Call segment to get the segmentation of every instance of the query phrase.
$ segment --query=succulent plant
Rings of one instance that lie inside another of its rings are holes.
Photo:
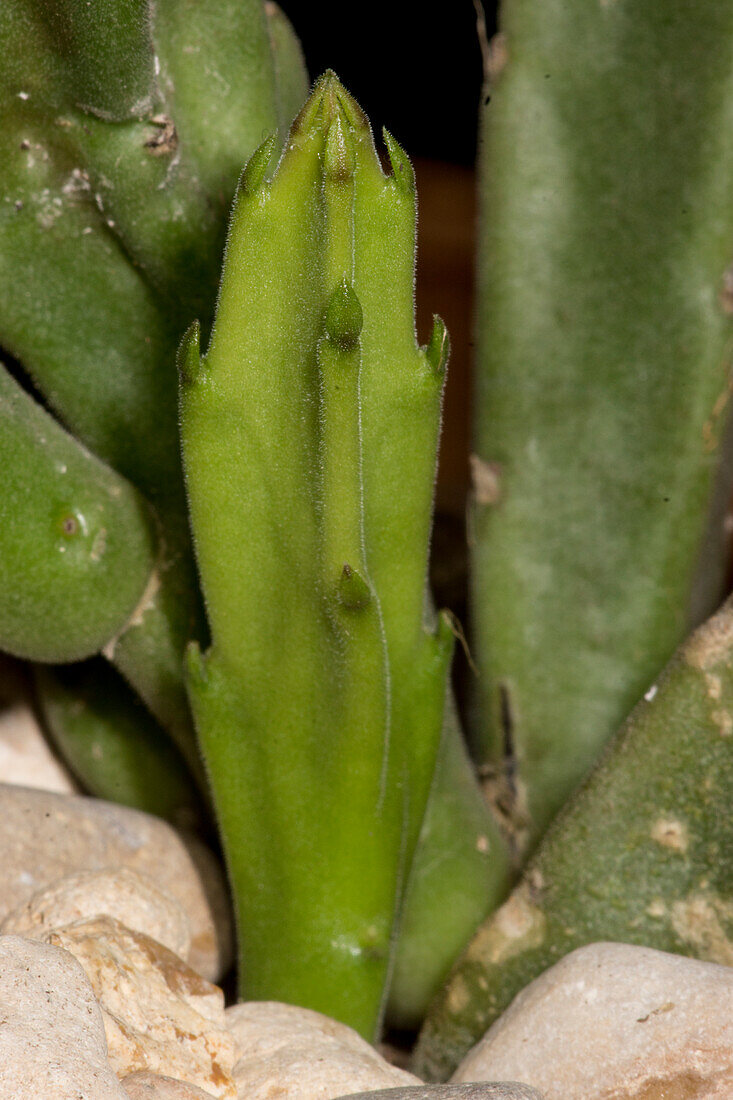
[[[51,738],[88,791],[209,832],[217,824],[237,914],[241,995],[293,1001],[329,1013],[375,1039],[384,1021],[416,1030],[461,950],[488,917],[429,1014],[416,1059],[423,1074],[439,1077],[522,986],[569,949],[607,937],[725,961],[730,950],[731,604],[684,647],[603,755],[605,745],[689,629],[713,611],[724,588],[723,508],[731,487],[730,462],[719,464],[729,395],[733,168],[733,14],[723,0],[703,4],[504,0],[502,35],[487,48],[489,87],[484,115],[474,478],[469,530],[476,697],[466,710],[470,760],[448,678],[456,624],[433,609],[427,558],[448,335],[438,317],[423,348],[414,324],[416,183],[407,154],[385,130],[385,172],[364,113],[330,71],[309,92],[301,49],[287,18],[269,1],[11,0],[0,6],[0,126],[7,153],[0,166],[0,406],[0,647],[34,663],[38,704]]]
[[[2,646],[16,655],[44,662],[74,662],[102,651],[135,689],[99,663],[36,671],[39,705],[53,740],[88,791],[189,823],[205,814],[210,793],[183,687],[181,656],[186,641],[209,637],[194,571],[178,454],[175,350],[184,327],[198,313],[204,334],[210,330],[228,207],[241,168],[263,128],[286,127],[307,91],[300,49],[287,21],[273,4],[189,10],[178,4],[96,7],[18,3],[3,9],[2,38],[17,45],[3,76],[3,129],[12,153],[3,164],[0,338],[27,390],[6,374],[0,408],[9,479],[3,499],[4,528]],[[314,248],[309,308],[294,320],[308,335],[290,363],[301,401],[321,402],[315,358],[333,387],[332,439],[296,435],[279,400],[285,380],[272,375],[273,447],[312,462],[302,514],[288,504],[286,483],[279,485],[284,533],[305,517],[323,561],[305,559],[302,566],[319,585],[301,599],[319,621],[309,670],[318,669],[323,644],[331,653],[317,688],[308,687],[301,639],[294,638],[305,692],[292,691],[291,712],[307,714],[313,693],[323,696],[321,715],[344,740],[351,725],[356,776],[364,715],[372,713],[372,778],[384,792],[361,822],[346,787],[335,802],[357,819],[357,831],[340,830],[342,872],[365,834],[371,837],[379,904],[364,928],[372,986],[369,1005],[356,1021],[373,1034],[394,946],[392,934],[433,776],[443,725],[447,660],[453,636],[444,621],[435,640],[425,634],[427,549],[447,335],[439,322],[426,352],[415,346],[412,295],[414,259],[414,181],[409,161],[390,138],[395,175],[387,184],[359,109],[331,77],[310,103],[317,115],[326,97],[334,117],[326,182],[319,176],[327,123],[312,123],[306,151],[291,152],[271,189],[263,176],[282,141],[274,133],[241,178],[237,211],[256,206],[266,193],[307,205],[307,190],[279,182],[304,162],[325,205],[298,233],[293,216],[281,229],[281,266],[296,263],[298,247],[329,213],[329,237]],[[444,944],[425,936],[415,908],[401,941],[424,958],[417,991],[408,969],[400,983],[416,1023],[460,943],[506,889],[506,861],[498,831],[481,799],[455,724],[448,721],[435,788],[414,884],[430,884],[441,854],[461,852],[457,873],[467,886],[463,915]],[[235,662],[277,666],[285,651],[279,639],[270,655],[243,632]],[[273,521],[275,500],[266,516],[247,510],[234,517],[245,547],[256,553],[255,525]],[[241,271],[225,269],[222,296],[242,297]],[[341,647],[356,628],[366,642],[342,665]],[[384,324],[381,295],[401,296],[393,323]],[[239,340],[237,315],[217,323],[217,331]],[[233,589],[249,562],[245,556],[227,566]],[[410,408],[415,439],[404,448],[402,416]],[[381,243],[365,223],[374,208],[382,222]],[[345,670],[353,683],[344,696],[330,679]],[[199,786],[199,799],[168,736],[172,737]],[[278,563],[264,526],[259,550]],[[352,217],[363,241],[349,256]],[[316,715],[285,754],[308,741]],[[326,571],[343,554],[327,598]],[[243,865],[234,831],[225,849]],[[216,649],[219,615],[215,602],[209,609]],[[273,610],[284,593],[272,590],[262,606]],[[251,463],[237,474],[239,482],[259,476]],[[259,257],[249,273],[251,292],[262,269]],[[192,488],[210,467],[187,471]],[[214,793],[225,777],[211,765]],[[390,369],[395,351],[403,364],[401,376]],[[340,179],[349,155],[360,162]],[[352,388],[340,401],[342,375]],[[290,489],[304,472],[294,465]],[[229,748],[238,754],[239,726]],[[369,524],[377,536],[361,543]],[[267,316],[266,295],[256,325]],[[204,721],[201,740],[214,735]],[[387,753],[385,727],[395,741]]]
[[[245,994],[309,1004],[373,1035],[378,1024],[394,923],[430,791],[441,731],[453,634],[446,620],[425,620],[428,542],[447,337],[439,319],[426,349],[416,346],[413,320],[414,182],[411,166],[395,141],[385,133],[392,174],[384,177],[364,115],[333,75],[324,76],[296,120],[276,172],[266,179],[275,139],[267,139],[247,165],[235,200],[214,329],[207,354],[200,356],[196,328],[181,351],[183,452],[194,537],[213,641],[207,655],[191,650],[188,689],[222,827],[237,906]]]

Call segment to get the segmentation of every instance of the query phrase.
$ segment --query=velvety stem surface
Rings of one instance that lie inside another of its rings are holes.
[[[440,323],[428,350],[415,344],[413,298],[415,191],[409,161],[389,139],[394,175],[383,175],[365,117],[331,73],[319,83],[296,121],[272,182],[266,179],[275,141],[266,142],[247,165],[235,205],[215,325],[209,349],[201,359],[194,330],[181,352],[184,459],[195,541],[213,642],[205,656],[194,650],[189,663],[191,700],[216,802],[238,912],[241,991],[247,997],[280,999],[310,1006],[345,1020],[371,1038],[378,1027],[392,947],[393,929],[431,784],[440,737],[451,636],[446,624],[424,622],[427,550],[447,339]]]
[[[731,327],[728,267],[733,256],[733,10],[727,0],[588,3],[583,0],[505,0],[501,36],[491,48],[489,99],[484,109],[478,306],[475,489],[472,525],[475,646],[481,669],[479,750],[507,783],[518,838],[532,845],[685,634],[716,457],[728,407]],[[706,615],[720,597],[721,571],[708,563]],[[718,526],[713,557],[720,562],[725,543]]]

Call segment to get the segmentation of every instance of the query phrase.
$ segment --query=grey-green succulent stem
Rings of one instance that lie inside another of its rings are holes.
[[[153,5],[106,0],[90,6],[67,0],[10,0],[0,8],[0,42],[4,43],[2,130],[7,143],[0,174],[3,202],[0,206],[0,342],[22,363],[59,417],[84,443],[142,490],[156,509],[163,533],[156,589],[129,631],[115,638],[107,651],[195,764],[196,751],[180,669],[182,648],[190,636],[203,637],[180,472],[174,354],[182,332],[195,314],[211,323],[228,208],[240,169],[264,131],[276,124],[275,53],[288,57],[288,98],[306,77],[291,34],[281,19],[272,43],[260,0],[184,5],[168,0]]]
[[[156,7],[156,46],[161,65],[160,86],[167,98],[182,143],[196,165],[196,173],[204,193],[223,203],[225,215],[242,166],[266,134],[278,126],[274,63],[262,0],[202,0],[194,4],[182,4],[177,0],[158,0]],[[301,80],[305,74],[301,59],[292,54],[291,63],[301,65]]]
[[[29,52],[21,49],[4,71],[7,93],[3,100],[3,128],[9,147],[0,172],[7,201],[0,207],[0,282],[4,301],[0,310],[0,340],[23,363],[52,406],[79,438],[146,493],[155,503],[164,533],[156,574],[144,615],[136,616],[133,634],[123,637],[116,631],[116,659],[166,726],[172,714],[182,730],[181,712],[187,710],[180,672],[181,653],[197,618],[194,576],[184,517],[184,501],[177,453],[174,368],[175,328],[162,316],[153,294],[124,254],[93,199],[89,178],[69,143],[68,126],[56,99],[45,97],[43,81],[53,63],[45,54],[36,69],[28,64]],[[3,39],[17,28],[11,3],[1,14]],[[147,635],[141,662],[133,659],[142,634]],[[174,545],[177,530],[185,540]]]
[[[216,320],[207,354],[201,361],[195,328],[181,350],[181,414],[185,466],[194,535],[213,642],[205,657],[193,648],[189,661],[191,701],[211,781],[238,910],[241,988],[246,997],[286,999],[335,1014],[372,1038],[378,1028],[390,965],[393,931],[435,767],[452,637],[444,622],[434,633],[423,626],[428,541],[443,370],[416,347],[413,316],[414,196],[402,181],[381,172],[365,117],[332,74],[324,77],[296,121],[272,182],[265,179],[273,142],[265,142],[244,171],[232,220]],[[273,913],[278,913],[278,947],[273,940]],[[384,315],[384,295],[391,295],[394,309]]]
[[[4,94],[0,108],[0,122],[8,148],[0,169],[4,200],[0,208],[0,287],[2,294],[0,341],[23,365],[65,426],[95,453],[133,483],[156,505],[182,509],[184,500],[176,450],[177,424],[169,389],[175,384],[174,354],[177,334],[160,312],[155,296],[127,259],[89,194],[88,183],[67,146],[64,126],[49,123],[33,99],[23,100],[17,95],[18,81]]]
[[[203,802],[182,757],[133,692],[105,661],[98,660],[58,668],[38,665],[35,669],[36,698],[53,743],[74,775],[88,792],[96,797],[130,806],[166,819],[178,826],[190,829],[202,826]]]
[[[159,563],[145,596],[138,609],[121,630],[104,645],[102,652],[137,692],[159,724],[166,730],[185,759],[191,772],[196,778],[203,796],[207,797],[208,789],[183,680],[182,660],[184,647],[191,638],[204,638],[206,633],[199,604],[196,572],[187,544],[181,540],[177,553],[168,546],[163,536],[165,555]],[[171,522],[166,534],[175,528]]]
[[[158,545],[154,517],[139,492],[77,442],[0,365],[0,467],[3,471],[2,518],[0,525],[0,647],[18,656],[45,661],[67,662],[80,659],[98,651],[113,634],[123,630],[137,609],[158,567]]]
[[[176,449],[176,419],[169,392],[175,381],[173,332],[160,317],[154,298],[101,228],[98,212],[87,207],[83,183],[74,173],[74,160],[61,160],[66,170],[57,174],[43,150],[54,149],[54,134],[47,135],[31,103],[16,98],[18,109],[11,125],[14,101],[6,100],[5,134],[10,130],[10,149],[1,169],[11,200],[0,207],[0,282],[4,298],[0,314],[0,339],[21,361],[65,423],[90,449],[127,477],[155,503],[162,532],[155,582],[148,592],[145,613],[136,617],[133,632],[125,637],[122,623],[98,645],[108,644],[112,633],[116,634],[115,658],[164,725],[184,729],[187,706],[180,673],[181,652],[199,618],[193,566],[183,510],[184,502]],[[64,180],[79,183],[80,190],[65,190]],[[134,652],[142,643],[145,651],[140,661]]]
[[[727,270],[733,256],[733,11],[727,0],[588,3],[581,0],[505,0],[501,35],[490,47],[490,100],[484,109],[478,302],[475,497],[472,516],[474,645],[482,676],[479,751],[502,773],[510,746],[518,830],[527,826],[531,845],[585,773],[608,738],[684,635],[720,435],[727,415],[732,328]],[[709,604],[712,594],[696,592],[696,601]],[[718,555],[724,540],[714,535]]]
[[[70,101],[86,112],[111,121],[139,118],[150,107],[155,79],[153,50],[150,38],[150,0],[95,0],[94,4],[80,3],[76,0],[37,0],[25,8],[36,13],[46,32],[49,46],[61,61],[61,82]]]
[[[70,114],[69,137],[89,175],[94,195],[126,251],[153,284],[167,315],[175,319],[177,340],[196,315],[209,331],[224,242],[228,210],[242,164],[265,133],[277,125],[277,93],[271,48],[261,0],[245,0],[245,4],[200,3],[192,7],[165,0],[157,4],[148,32],[158,71],[152,101],[143,118],[116,129],[80,113]]]
[[[9,0],[0,14],[0,41],[8,44],[2,81],[9,152],[1,177],[6,192],[4,256],[14,261],[14,234],[22,233],[23,275],[33,280],[30,306],[23,287],[5,286],[0,338],[31,372],[65,422],[104,458],[133,480],[158,506],[157,493],[174,490],[181,502],[175,401],[171,396],[171,352],[197,312],[209,319],[213,309],[228,209],[240,170],[265,131],[276,126],[273,66],[263,7],[259,0],[233,4],[204,2],[193,7],[168,0],[149,6],[107,0],[91,8],[57,0],[49,7],[27,0]],[[62,17],[96,63],[109,46],[109,28],[121,20],[128,30],[119,35],[117,61],[123,65],[143,52],[147,66],[159,69],[151,83],[151,101],[143,113],[117,124],[84,111],[73,83],[77,71],[74,59],[47,30],[47,21]],[[80,250],[87,279],[45,279],[42,265],[73,255],[78,275]],[[121,465],[96,436],[101,430],[138,456],[136,471]],[[37,346],[39,336],[60,322],[77,323],[79,315],[86,321],[82,342],[71,327],[62,340]],[[85,356],[83,399],[75,371],[63,371],[56,359],[65,352],[75,362]],[[89,320],[103,316],[101,347],[90,348]],[[21,312],[33,306],[46,322],[35,326]],[[15,333],[29,346],[15,346]]]
[[[573,802],[554,821],[508,902],[480,929],[429,1015],[416,1051],[415,1072],[430,1079],[444,1079],[521,989],[564,955],[582,945],[600,941],[633,943],[725,964],[733,962],[733,684],[733,598],[689,638],[636,707]]]

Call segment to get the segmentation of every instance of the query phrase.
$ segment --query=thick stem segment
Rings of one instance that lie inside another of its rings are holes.
[[[177,826],[191,829],[202,826],[202,802],[181,756],[144,706],[111,666],[98,659],[57,669],[40,665],[35,668],[36,699],[54,744],[85,790],[96,797],[123,804],[166,819]]]
[[[192,5],[170,0],[103,0],[90,4],[67,0],[11,0],[0,6],[0,38],[4,60],[0,75],[0,125],[5,153],[0,164],[0,345],[18,359],[67,428],[143,493],[155,509],[163,532],[158,582],[130,630],[114,639],[107,652],[196,767],[196,752],[181,671],[183,647],[191,637],[204,638],[181,479],[174,358],[183,331],[197,314],[208,329],[213,313],[228,213],[242,164],[277,119],[280,91],[274,69],[276,56],[288,69],[284,93],[288,112],[306,75],[296,42],[282,17],[271,42],[262,0],[203,0]]]
[[[78,660],[97,652],[112,635],[124,629],[138,608],[159,569],[154,517],[137,490],[78,443],[0,366],[0,467],[3,471],[2,520],[0,524],[0,647],[18,656],[37,660],[63,662]]]
[[[265,182],[272,142],[263,146],[245,170],[232,221],[217,316],[208,353],[200,360],[196,331],[191,332],[181,354],[184,460],[197,553],[214,644],[205,656],[193,649],[189,663],[191,700],[215,798],[237,906],[240,938],[240,983],[243,996],[294,1001],[337,1016],[372,1038],[378,1029],[396,921],[432,778],[440,736],[451,635],[447,626],[424,623],[428,541],[445,354],[428,354],[416,345],[413,320],[414,192],[399,176],[383,176],[365,117],[332,74],[321,79],[296,122],[272,182]]]
[[[733,9],[727,0],[588,3],[583,0],[505,0],[502,30],[490,49],[490,100],[484,110],[475,458],[475,504],[472,517],[475,646],[482,673],[480,751],[508,784],[519,838],[534,843],[685,634],[716,453],[728,405],[731,331],[730,263],[733,252]]]

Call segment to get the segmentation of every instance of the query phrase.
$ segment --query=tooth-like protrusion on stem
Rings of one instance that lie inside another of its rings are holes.
[[[196,319],[190,325],[184,336],[177,352],[176,363],[183,385],[194,385],[202,376],[204,365],[200,353],[200,325]]]
[[[410,159],[388,130],[384,127],[383,136],[393,173],[393,178],[397,186],[406,193],[414,195],[416,188],[415,173]]]
[[[250,158],[245,167],[240,178],[237,194],[253,196],[261,191],[266,180],[267,175],[273,156],[278,146],[278,136],[276,131],[269,135],[255,151]]]
[[[444,322],[438,315],[434,315],[431,336],[425,351],[426,357],[435,373],[441,375],[445,372],[450,352],[450,338]]]
[[[369,585],[360,574],[347,563],[345,563],[338,581],[337,595],[340,602],[348,611],[356,611],[364,609],[370,602],[372,597]]]
[[[363,325],[363,314],[360,302],[349,280],[343,279],[337,286],[330,299],[326,312],[324,326],[328,339],[342,351],[348,351],[355,347],[359,339]]]

